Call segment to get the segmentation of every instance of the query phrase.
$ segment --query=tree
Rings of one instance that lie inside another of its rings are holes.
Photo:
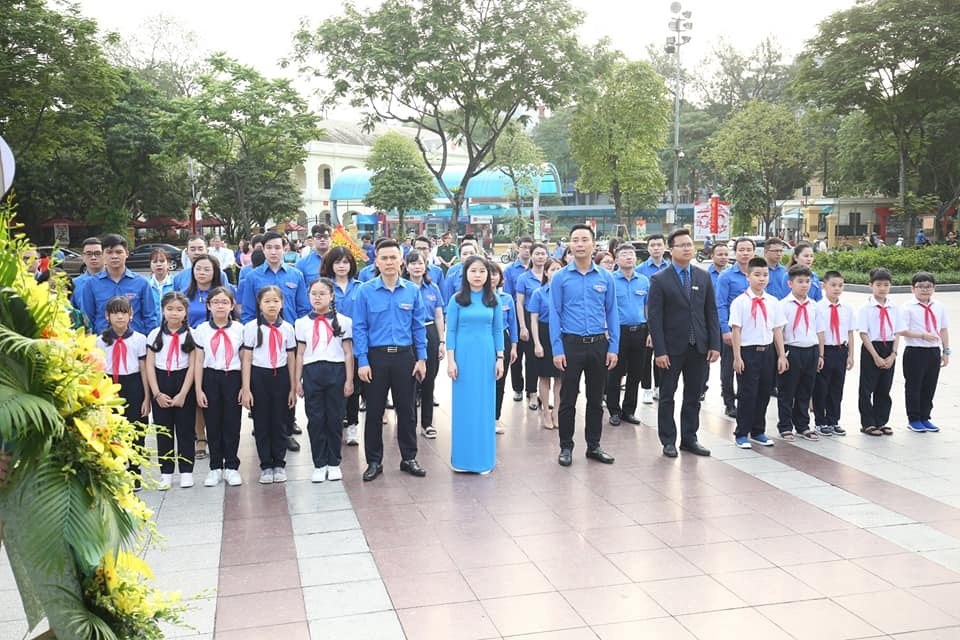
[[[753,100],[781,104],[787,101],[787,90],[794,73],[792,65],[784,64],[782,50],[772,37],[766,37],[750,54],[744,54],[733,47],[729,42],[722,39],[712,53],[700,66],[701,71],[696,82],[696,88],[708,113],[721,121],[725,120]]]
[[[531,132],[532,139],[541,149],[546,160],[556,167],[563,184],[560,188],[562,194],[566,185],[574,183],[579,176],[580,167],[578,162],[573,159],[570,148],[570,126],[574,112],[574,108],[562,108],[555,111],[548,116],[541,118]]]
[[[366,167],[375,173],[370,179],[371,189],[364,198],[364,205],[387,211],[396,209],[398,213],[399,227],[402,235],[406,233],[405,222],[405,212],[413,210],[426,210],[432,205],[437,194],[436,184],[425,166],[419,150],[415,142],[400,132],[390,131],[377,138],[366,161]]]
[[[805,184],[809,173],[808,169],[809,153],[806,140],[793,112],[785,107],[752,100],[724,124],[709,140],[703,154],[704,160],[712,165],[724,181],[724,185],[729,192],[732,185],[749,186],[749,191],[762,193],[764,205],[761,215],[768,235],[775,217],[775,199],[786,197],[795,189]]]
[[[863,111],[873,131],[891,136],[897,155],[897,191],[900,209],[906,210],[908,192],[915,193],[919,185],[920,159],[924,144],[922,130],[927,117],[955,102],[960,94],[960,46],[956,35],[960,30],[960,7],[951,0],[870,0],[833,15],[820,23],[817,34],[798,58],[799,72],[792,91],[812,105],[841,114]],[[907,211],[905,234],[912,236],[913,212]]]
[[[288,80],[266,78],[256,71],[218,53],[208,60],[212,72],[199,78],[200,88],[197,95],[177,101],[177,110],[167,123],[174,140],[168,151],[173,157],[192,157],[205,169],[197,179],[202,192],[215,194],[210,203],[216,203],[215,213],[224,222],[228,238],[248,235],[254,227],[263,228],[273,216],[295,214],[302,206],[301,195],[291,177],[291,171],[306,158],[305,144],[321,135],[317,118]]]
[[[498,169],[510,180],[511,188],[505,195],[514,203],[518,216],[522,216],[522,203],[525,198],[535,197],[539,190],[539,181],[542,174],[544,161],[543,153],[527,132],[515,124],[508,128],[499,139],[495,151]]]
[[[618,225],[624,225],[624,194],[637,195],[640,206],[653,204],[664,187],[665,179],[658,165],[658,152],[664,146],[668,129],[670,109],[663,80],[649,63],[621,61],[597,81],[597,93],[592,99],[579,105],[571,125],[571,149],[574,158],[582,164],[577,186],[584,191],[608,192],[613,200]]]
[[[387,119],[416,126],[415,140],[427,165],[452,207],[450,227],[455,233],[469,180],[496,163],[492,151],[500,135],[513,120],[528,121],[525,111],[542,105],[550,109],[568,101],[591,72],[591,59],[576,38],[584,15],[565,0],[465,0],[458,2],[440,2],[429,0],[387,0],[374,11],[361,10],[348,1],[342,17],[328,19],[313,30],[304,22],[295,37],[295,58],[304,72],[327,79],[333,86],[324,96],[324,103],[331,106],[344,98],[363,110],[366,127]],[[460,145],[468,156],[461,184],[449,188],[442,179],[451,145]],[[431,137],[437,137],[439,146],[433,149]]]

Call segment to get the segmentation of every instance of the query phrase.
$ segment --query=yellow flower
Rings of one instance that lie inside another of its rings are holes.
[[[95,451],[102,454],[104,451],[104,444],[97,437],[93,427],[85,421],[79,418],[74,418],[74,424],[79,432]]]
[[[126,551],[119,551],[117,558],[117,566],[152,580],[154,576],[149,566],[140,558],[134,554]]]

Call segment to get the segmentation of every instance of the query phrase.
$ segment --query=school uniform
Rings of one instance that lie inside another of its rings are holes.
[[[158,458],[161,464],[161,474],[170,475],[178,465],[180,473],[192,473],[194,468],[196,437],[195,431],[196,417],[196,400],[195,391],[192,386],[181,407],[160,407],[155,395],[152,400],[152,417],[157,429],[157,442]],[[182,351],[189,329],[185,326],[175,332],[170,332],[165,325],[152,330],[147,337],[148,348],[155,352],[155,374],[159,393],[173,397],[180,393],[189,372],[191,354]],[[156,348],[157,338],[162,333],[160,348]],[[176,438],[177,451],[174,457],[174,438]]]
[[[333,335],[332,314],[320,315],[312,312],[296,321],[294,330],[296,343],[304,345],[302,375],[308,431],[314,468],[318,469],[328,466],[339,466],[341,461],[342,423],[346,406],[343,390],[346,380],[345,356],[342,344],[344,340],[353,340],[353,320],[337,312],[336,318],[342,332],[340,336]]]
[[[659,388],[661,384],[662,370],[653,364],[654,357],[652,348],[648,349],[644,347],[640,363],[642,374],[640,385],[645,391],[650,390],[654,387]],[[664,258],[659,265],[654,263],[652,258],[648,258],[635,267],[635,273],[645,276],[649,281],[658,273],[664,270],[671,265],[670,261]],[[650,399],[648,395],[647,400]]]
[[[841,301],[835,304],[824,298],[817,306],[818,330],[822,332],[824,337],[824,359],[823,366],[816,376],[813,399],[815,425],[823,433],[826,426],[834,428],[840,424],[842,396],[847,369],[846,364],[853,345],[849,344],[855,325],[855,311],[851,306]]]
[[[781,434],[790,433],[795,429],[799,435],[810,430],[809,409],[819,362],[821,356],[819,326],[817,319],[816,303],[808,297],[800,300],[791,293],[779,302],[781,317],[785,320],[784,329],[784,346],[789,366],[787,370],[778,375],[778,429]]]
[[[285,456],[287,448],[287,430],[288,400],[291,389],[288,356],[296,350],[293,325],[279,318],[275,325],[259,319],[248,322],[243,327],[242,349],[252,351],[249,387],[254,403],[251,410],[256,444],[261,470],[285,467]]]
[[[435,381],[439,370],[439,344],[441,339],[435,324],[435,314],[438,307],[442,310],[444,303],[440,288],[433,282],[428,283],[422,282],[420,289],[424,310],[425,327],[427,340],[427,352],[426,371],[423,381],[418,383],[420,403],[420,426],[424,428],[433,425]]]
[[[650,358],[646,344],[649,333],[647,322],[646,308],[650,286],[650,279],[634,270],[629,278],[624,275],[623,271],[618,270],[612,273],[616,292],[616,301],[619,315],[621,340],[617,366],[610,372],[606,388],[606,403],[610,417],[631,416],[636,412],[640,385],[648,389],[651,385],[651,369],[643,365]],[[620,382],[626,376],[626,386],[622,409],[620,402]]]
[[[745,370],[737,375],[737,387],[739,392],[737,404],[737,423],[735,433],[737,437],[759,436],[765,432],[766,413],[774,383],[777,357],[776,348],[773,342],[774,329],[784,326],[785,322],[778,301],[769,292],[757,297],[749,288],[730,304],[729,325],[740,327],[740,354]]]
[[[517,312],[516,285],[517,279],[526,272],[528,267],[517,259],[503,270],[503,292],[511,298],[515,312]],[[524,360],[526,352],[526,343],[518,341],[517,360],[510,367],[511,384],[515,395],[524,393]]]
[[[934,396],[939,378],[942,349],[939,330],[949,328],[944,304],[932,298],[928,304],[923,304],[914,298],[901,305],[901,313],[903,324],[903,331],[930,333],[937,335],[936,342],[904,336],[903,370],[906,411],[909,423],[930,421]]]
[[[877,367],[865,346],[861,346],[860,367],[859,396],[858,402],[860,414],[861,427],[885,427],[889,419],[892,403],[890,392],[894,376],[895,364],[888,369],[881,369]],[[859,310],[856,323],[857,330],[861,335],[865,334],[879,357],[886,358],[893,354],[897,335],[904,328],[899,310],[888,299],[881,306],[872,295],[866,305]]]
[[[99,333],[108,327],[105,310],[108,301],[115,296],[125,297],[130,301],[133,313],[130,323],[130,328],[141,333],[146,333],[160,324],[159,319],[156,315],[157,311],[154,294],[146,278],[126,268],[118,280],[114,280],[106,269],[90,277],[82,288],[79,299],[81,309],[94,324],[94,330]]]
[[[504,333],[503,340],[503,350],[508,363],[512,346],[518,344],[518,323],[515,304],[513,297],[501,290],[498,294],[499,305],[503,318]],[[496,408],[495,415],[496,421],[500,419],[507,376],[505,373],[496,382]],[[519,386],[522,392],[522,374]]]
[[[204,410],[210,457],[210,469],[239,469],[238,451],[242,410],[239,400],[241,385],[241,371],[240,353],[243,343],[244,326],[232,320],[222,327],[215,326],[212,321],[203,323],[192,332],[198,348],[203,350],[202,390],[206,395],[208,406]]]
[[[715,291],[721,334],[731,333],[729,322],[731,303],[750,288],[747,274],[736,263],[720,273],[717,279]],[[727,411],[735,410],[737,396],[734,389],[734,374],[733,361],[734,357],[732,346],[722,341],[721,348],[720,377],[722,398]]]
[[[120,395],[126,401],[124,416],[130,422],[149,422],[141,411],[145,395],[141,368],[146,355],[147,339],[143,334],[129,329],[120,337],[110,329],[111,340],[109,346],[104,340],[102,335],[97,337],[96,346],[105,353],[106,372],[114,382],[121,385]],[[144,446],[144,438],[141,434],[135,441],[138,446]],[[140,468],[132,468],[138,472]]]
[[[353,306],[358,289],[363,283],[358,279],[350,279],[344,289],[335,281],[334,288],[336,311],[350,318],[353,314]],[[359,424],[359,414],[360,400],[363,394],[362,382],[357,373],[358,366],[354,356],[354,391],[346,401],[346,412],[345,423],[355,426]]]
[[[521,340],[518,343],[518,351],[523,351],[524,363],[523,373],[525,380],[525,393],[529,395],[538,393],[538,366],[534,352],[534,345],[530,317],[530,312],[527,307],[533,296],[534,292],[542,286],[542,281],[531,270],[527,270],[518,276],[514,285],[514,298],[519,321],[520,314],[524,318],[524,322],[528,330],[529,339],[525,341]],[[523,294],[524,300],[522,304],[518,298]]]

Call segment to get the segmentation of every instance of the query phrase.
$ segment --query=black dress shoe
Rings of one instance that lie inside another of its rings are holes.
[[[585,454],[587,458],[589,458],[605,464],[614,464],[615,458],[604,451],[599,446],[592,448],[588,449]]]
[[[297,440],[291,436],[289,436],[287,442],[287,449],[292,452],[297,452],[301,450],[301,446]]]
[[[682,451],[688,452],[700,456],[710,456],[711,454],[710,450],[704,447],[699,442],[695,441],[688,444],[682,442],[679,448]]]
[[[523,400],[523,396],[522,392],[515,392],[513,396],[513,400],[516,402],[519,402]]]
[[[364,472],[362,476],[363,481],[372,481],[383,472],[383,468],[382,464],[378,463],[370,463],[367,468]]]
[[[295,422],[291,430],[294,435],[300,435],[303,433],[301,427],[299,427]]]
[[[623,421],[627,422],[631,424],[637,425],[641,424],[641,420],[636,417],[635,415],[631,414],[626,414],[622,416]]]
[[[674,458],[678,457],[678,452],[676,446],[673,444],[667,444],[663,446],[663,455],[670,458]]]
[[[440,405],[440,403],[438,401],[434,400],[433,402],[433,406],[435,407],[439,407]]]
[[[613,414],[609,416],[609,420],[608,421],[610,425],[617,426],[621,424],[621,418],[618,414]]]
[[[736,419],[737,415],[737,409],[733,406],[727,406],[724,412],[727,417],[731,418]]]
[[[558,463],[562,466],[570,466],[572,463],[572,449],[562,449],[558,458]]]
[[[406,460],[401,462],[400,466],[400,470],[416,477],[425,477],[427,474],[426,470],[420,466],[416,459]]]

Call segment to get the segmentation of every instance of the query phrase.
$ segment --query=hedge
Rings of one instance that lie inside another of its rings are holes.
[[[960,283],[960,248],[942,245],[919,248],[906,248],[888,246],[877,248],[863,248],[847,251],[819,252],[815,254],[814,269],[821,277],[827,270],[835,270],[843,273],[847,282],[867,284],[869,280],[869,270],[878,267],[884,267],[891,271],[895,285],[910,284],[911,276],[919,271],[931,271],[936,277],[938,284],[953,283]]]

